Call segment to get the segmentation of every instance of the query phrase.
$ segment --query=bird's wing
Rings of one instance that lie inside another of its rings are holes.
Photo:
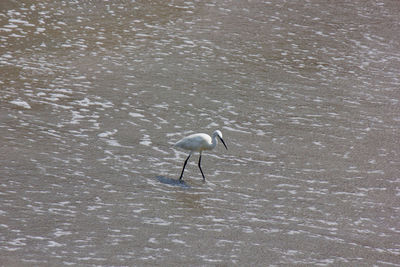
[[[188,150],[194,151],[198,151],[206,149],[210,138],[208,135],[202,134],[194,134],[184,138],[178,142],[177,142],[175,146]]]

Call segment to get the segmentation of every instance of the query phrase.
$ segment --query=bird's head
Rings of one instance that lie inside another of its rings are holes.
[[[215,136],[219,138],[223,144],[226,149],[228,150],[228,149],[222,137],[222,134],[220,130],[216,130],[213,134],[213,136]]]

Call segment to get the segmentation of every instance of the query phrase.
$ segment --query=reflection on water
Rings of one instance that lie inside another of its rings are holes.
[[[213,265],[217,264],[260,265],[314,264],[323,265],[400,265],[399,191],[400,141],[399,71],[400,66],[399,5],[395,1],[324,3],[218,1],[214,2],[114,1],[87,3],[80,1],[7,1],[0,3],[0,98],[1,104],[0,203],[0,264],[5,265],[37,264],[64,265]],[[188,163],[183,184],[178,181],[185,153],[174,149],[172,145],[182,137],[194,132],[210,133],[220,128],[231,148],[227,153],[220,148],[204,157],[202,165],[207,172],[207,183],[203,183],[194,160]]]
[[[189,186],[185,181],[177,179],[174,179],[163,176],[158,176],[156,177],[158,181],[164,184],[172,186],[178,186],[184,188],[190,188],[190,184]]]

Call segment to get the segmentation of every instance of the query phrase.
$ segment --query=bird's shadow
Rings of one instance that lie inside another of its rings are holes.
[[[162,183],[165,184],[172,186],[178,186],[184,188],[190,188],[190,185],[186,184],[185,181],[177,179],[167,178],[169,177],[162,176],[158,175],[160,176],[156,176],[157,180]]]

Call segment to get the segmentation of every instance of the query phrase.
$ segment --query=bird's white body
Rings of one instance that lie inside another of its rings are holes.
[[[193,134],[186,137],[182,139],[175,144],[175,146],[180,148],[194,152],[199,152],[205,150],[211,150],[216,147],[217,142],[216,138],[212,139],[208,134],[200,133],[196,133],[198,134]]]
[[[198,165],[203,177],[204,182],[205,181],[205,177],[201,168],[201,159],[202,151],[207,150],[211,150],[215,148],[217,144],[217,137],[219,138],[227,150],[226,145],[222,138],[222,134],[218,129],[212,134],[212,138],[208,134],[200,133],[190,135],[178,141],[174,146],[190,151],[190,153],[185,162],[181,173],[180,180],[182,180],[183,173],[188,160],[193,152],[198,152],[200,153]]]

